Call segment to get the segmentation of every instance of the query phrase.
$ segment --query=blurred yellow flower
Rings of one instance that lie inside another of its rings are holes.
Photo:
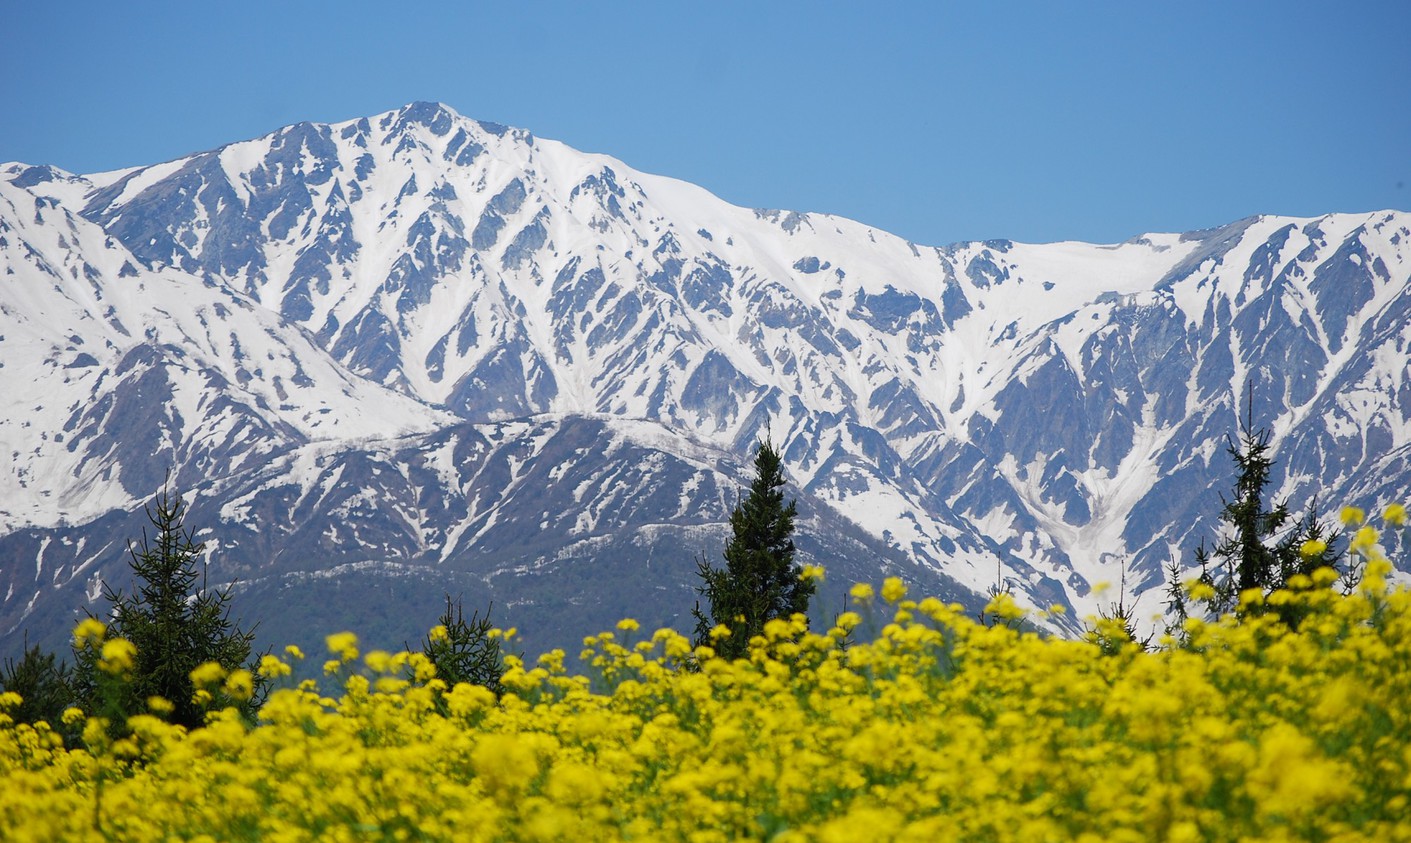
[[[1191,599],[1198,601],[1208,601],[1214,598],[1216,594],[1214,587],[1208,583],[1197,580],[1190,583],[1188,587],[1188,592]]]
[[[236,700],[241,702],[249,700],[253,696],[254,684],[254,678],[249,670],[241,669],[231,671],[224,684],[223,689],[227,695]]]
[[[671,629],[625,643],[610,631],[587,638],[582,674],[554,650],[533,663],[507,654],[502,688],[436,680],[423,652],[369,653],[364,663],[330,659],[331,677],[272,690],[252,724],[234,706],[207,713],[204,726],[192,729],[161,719],[159,697],[119,726],[71,707],[62,715],[63,733],[0,715],[0,840],[267,840],[735,840],[981,839],[998,841],[1400,839],[1411,793],[1407,662],[1411,664],[1411,592],[1386,585],[1390,561],[1368,557],[1363,581],[1351,594],[1327,586],[1340,574],[1329,567],[1291,577],[1286,590],[1242,594],[1244,612],[1208,621],[1192,616],[1148,651],[1129,640],[1120,621],[1101,621],[1095,639],[1073,640],[1005,624],[979,623],[959,604],[899,598],[890,622],[844,611],[827,634],[811,633],[803,616],[771,620],[742,659],[726,661]],[[237,698],[252,692],[255,676],[211,663],[193,670],[197,700],[209,708],[216,690]],[[989,607],[1004,616],[1023,616],[1007,596]],[[283,661],[267,655],[260,673],[278,673]]]
[[[132,642],[124,638],[114,638],[104,642],[101,649],[98,664],[99,669],[108,674],[116,676],[130,673],[134,669],[137,651]]]
[[[1366,554],[1377,544],[1379,537],[1379,531],[1375,528],[1369,525],[1359,528],[1354,534],[1349,545],[1349,552],[1356,554]]]
[[[1317,557],[1324,553],[1327,549],[1327,544],[1324,540],[1311,539],[1302,543],[1300,547],[1300,554],[1304,557],[1308,558]]]
[[[343,662],[350,662],[358,658],[359,652],[357,644],[357,637],[354,633],[345,631],[326,636],[326,646],[330,653],[336,656]]]
[[[267,679],[273,679],[288,676],[293,672],[291,666],[272,654],[267,653],[261,657],[258,669],[259,675]]]
[[[91,643],[96,644],[102,641],[106,634],[106,625],[95,618],[89,617],[80,622],[75,628],[73,636],[76,649],[81,649]]]
[[[392,655],[388,652],[384,650],[374,650],[367,653],[364,657],[364,663],[369,669],[375,673],[386,673],[390,670],[392,662]]]
[[[193,684],[198,687],[214,686],[222,681],[226,675],[226,670],[219,662],[209,661],[198,666],[191,671],[190,678]]]

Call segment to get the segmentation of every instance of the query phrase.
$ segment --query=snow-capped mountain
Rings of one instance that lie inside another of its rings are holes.
[[[239,578],[249,601],[318,608],[312,619],[358,628],[380,589],[417,608],[448,590],[574,637],[623,615],[674,623],[690,611],[695,556],[714,557],[757,438],[773,436],[801,502],[803,550],[830,569],[835,587],[888,570],[958,599],[1006,583],[1030,606],[1066,605],[1068,624],[1097,608],[1096,583],[1125,581],[1129,595],[1160,589],[1162,568],[1209,532],[1234,470],[1222,450],[1251,389],[1255,419],[1275,432],[1276,483],[1293,504],[1377,503],[1404,497],[1411,446],[1411,214],[1396,211],[1306,219],[1260,217],[1193,234],[1150,234],[1118,245],[974,243],[928,248],[832,215],[735,208],[699,188],[423,102],[341,125],[304,124],[165,164],[86,176],[16,163],[0,167],[0,384],[9,399],[0,434],[13,468],[0,476],[0,633],[62,624],[104,577],[122,577],[125,540],[140,534],[140,507],[167,475],[195,500],[191,522],[209,542],[213,578]]]

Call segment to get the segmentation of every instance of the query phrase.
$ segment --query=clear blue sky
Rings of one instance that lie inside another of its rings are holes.
[[[301,0],[183,3],[0,0],[0,161],[18,160],[89,172],[157,162],[254,136],[300,120],[335,121],[377,113],[416,100],[441,100],[467,116],[519,126],[587,151],[608,153],[639,169],[696,182],[735,204],[838,213],[930,245],[972,239],[1120,241],[1143,231],[1189,231],[1260,213],[1301,215],[1411,207],[1411,2],[913,2],[368,3]]]

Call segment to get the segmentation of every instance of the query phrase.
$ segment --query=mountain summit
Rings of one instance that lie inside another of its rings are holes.
[[[342,124],[303,124],[160,165],[79,177],[47,166],[0,165],[0,391],[10,397],[0,430],[12,467],[0,476],[0,634],[61,630],[102,578],[124,576],[124,540],[137,534],[141,505],[167,478],[190,497],[216,580],[239,579],[249,613],[268,617],[267,636],[380,625],[398,636],[430,625],[443,590],[504,607],[508,619],[567,643],[624,615],[682,627],[693,603],[693,556],[717,554],[756,439],[773,436],[800,501],[800,554],[829,568],[833,588],[888,571],[962,601],[1004,585],[1028,606],[1069,608],[1062,630],[1099,606],[1098,584],[1125,582],[1129,597],[1161,588],[1162,569],[1210,531],[1234,469],[1222,451],[1250,394],[1256,421],[1273,430],[1276,493],[1293,503],[1376,503],[1404,497],[1411,417],[1411,214],[1394,211],[1304,219],[1259,217],[1189,234],[1149,234],[1118,245],[989,241],[928,248],[837,216],[733,207],[700,188],[426,102]],[[1155,594],[1139,603],[1139,615],[1161,610]]]

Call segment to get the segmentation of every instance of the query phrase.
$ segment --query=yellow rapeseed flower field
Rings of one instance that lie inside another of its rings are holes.
[[[388,840],[971,840],[980,841],[1411,840],[1411,593],[1385,586],[1389,565],[1373,555],[1360,588],[1343,595],[1325,570],[1267,598],[1268,604],[1300,606],[1300,626],[1292,631],[1272,612],[1188,624],[1183,637],[1151,652],[1110,638],[1121,630],[1104,624],[1086,642],[1042,637],[1006,624],[980,625],[937,599],[910,600],[899,580],[853,590],[858,605],[826,633],[808,632],[802,617],[770,623],[744,659],[728,663],[669,629],[647,635],[630,620],[585,642],[585,674],[569,674],[559,651],[530,666],[510,658],[502,698],[474,685],[445,686],[419,653],[360,653],[351,633],[329,636],[328,677],[291,686],[288,658],[266,656],[259,670],[278,684],[251,725],[233,709],[213,711],[205,728],[189,732],[162,720],[162,701],[128,721],[128,735],[114,740],[102,720],[71,709],[65,720],[88,718],[82,745],[67,747],[47,725],[19,725],[0,712],[0,839],[8,841],[94,840],[293,841]],[[202,682],[246,695],[251,676],[200,668]],[[130,653],[104,653],[120,674]],[[991,616],[1010,618],[1008,602]]]

